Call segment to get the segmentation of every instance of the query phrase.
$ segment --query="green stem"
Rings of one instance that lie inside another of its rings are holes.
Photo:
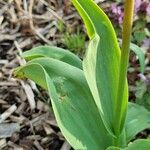
[[[119,139],[118,139],[121,133],[125,118],[127,106],[127,102],[124,102],[123,100],[124,92],[126,84],[127,76],[127,71],[129,58],[129,54],[130,50],[129,48],[131,37],[132,25],[133,21],[134,5],[134,1],[136,0],[125,0],[125,7],[123,27],[122,44],[121,57],[119,71],[119,77],[118,90],[116,102],[116,106],[114,114],[114,131],[117,137],[114,143],[117,147],[118,145]]]

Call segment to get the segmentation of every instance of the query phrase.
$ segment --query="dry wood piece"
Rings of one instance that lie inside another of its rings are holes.
[[[71,147],[67,141],[65,141],[60,150],[70,150],[71,148]]]
[[[35,109],[36,105],[34,97],[34,94],[29,84],[28,84],[23,81],[21,81],[21,84],[24,89],[27,96],[28,101],[30,105],[31,110]]]
[[[16,40],[14,43],[19,53],[19,55],[23,54],[22,53],[22,51],[20,47],[20,46]],[[17,56],[17,60],[18,59],[20,65],[25,65],[26,63],[26,61],[22,58],[20,58],[20,56]]]
[[[20,129],[20,127],[18,123],[4,123],[0,124],[0,138],[4,138],[11,137],[13,133],[19,131]]]
[[[5,41],[3,40],[8,40],[12,41],[16,38],[20,36],[21,34],[10,35],[8,34],[3,34],[5,35],[1,35],[0,38],[0,42]]]
[[[7,104],[7,102],[1,99],[0,100],[0,104]]]
[[[0,82],[0,86],[13,86],[14,87],[19,85],[15,82],[11,81],[2,81],[4,82]]]
[[[0,142],[0,149],[4,148],[7,144],[6,139],[1,139]]]
[[[0,59],[0,65],[4,65],[8,63],[8,60],[4,60]]]
[[[13,105],[2,114],[0,116],[0,123],[4,122],[14,111],[15,113],[15,111],[17,108],[15,104]]]
[[[28,125],[32,124],[32,126],[36,126],[40,124],[43,124],[43,121],[46,121],[48,119],[49,113],[44,113],[46,114],[43,114],[37,117],[26,123],[26,125]]]
[[[39,142],[37,140],[35,141],[34,142],[35,147],[39,150],[44,150],[41,146]]]
[[[27,119],[27,118],[21,115],[19,117],[11,115],[10,117],[11,121],[16,122],[20,124],[23,124]]]
[[[30,22],[30,26],[33,32],[34,33],[46,43],[51,45],[51,42],[48,40],[36,29],[34,27],[32,16],[32,11],[34,3],[34,0],[30,0],[29,10]]]
[[[14,143],[10,141],[6,144],[9,146],[12,148],[14,149],[12,150],[23,150],[25,149],[21,147]]]
[[[44,129],[47,135],[49,135],[53,133],[55,133],[55,131],[49,126],[51,125],[46,124],[42,125],[44,126]]]
[[[0,16],[0,26],[2,24],[4,17],[2,16]]]
[[[36,140],[41,140],[42,137],[39,135],[30,135],[32,136],[27,136],[26,139],[29,140],[33,140],[31,141]]]
[[[41,111],[45,111],[46,112],[47,111],[48,113],[49,109],[49,106],[43,102],[42,101],[38,101],[37,104],[37,108]]]

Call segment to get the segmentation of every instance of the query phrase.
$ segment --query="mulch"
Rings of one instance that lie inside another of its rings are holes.
[[[23,150],[69,150],[71,147],[65,140],[60,131],[54,118],[54,116],[50,106],[48,95],[45,91],[36,86],[33,82],[28,80],[24,81],[17,79],[12,76],[13,69],[20,65],[24,64],[26,62],[19,56],[22,52],[36,46],[48,44],[51,45],[61,45],[61,40],[62,36],[59,32],[57,28],[57,24],[58,20],[63,22],[67,28],[67,26],[72,28],[78,24],[79,18],[72,7],[70,7],[70,3],[68,1],[58,0],[29,0],[31,1],[23,0],[1,0],[0,3],[0,71],[0,141],[0,149],[6,150],[10,150],[14,149]]]
[[[29,80],[22,81],[13,77],[12,74],[13,70],[18,66],[22,65],[26,62],[19,56],[22,52],[36,46],[48,44],[49,45],[64,46],[61,41],[63,37],[62,33],[57,29],[58,21],[60,21],[64,24],[65,28],[70,28],[74,31],[78,25],[84,30],[81,21],[74,8],[70,4],[69,0],[1,0],[0,3],[0,72],[0,139],[0,149],[5,150],[70,150],[71,148],[69,144],[65,140],[58,127],[54,117],[50,102],[47,92],[42,89]],[[137,78],[137,74],[134,74],[133,78],[133,82]]]

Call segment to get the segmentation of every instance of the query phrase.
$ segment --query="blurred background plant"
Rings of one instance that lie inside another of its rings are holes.
[[[128,76],[131,87],[129,87],[130,91],[130,99],[133,100],[149,109],[150,105],[149,103],[150,93],[150,81],[149,83],[150,77],[149,73],[150,69],[150,60],[149,62],[150,54],[150,4],[149,0],[136,0],[135,3],[135,9],[134,22],[132,34],[132,43],[133,43],[140,47],[145,55],[145,59],[143,63],[147,66],[144,73],[141,78],[140,74],[140,70],[139,61],[136,54],[132,52],[131,51],[130,59],[129,72]],[[69,49],[73,52],[77,54],[82,58],[85,51],[86,44],[82,44],[87,42],[87,37],[85,33],[80,31],[84,31],[83,26],[77,27],[77,30],[72,29],[72,27],[67,25],[60,21],[58,21],[57,27],[60,33],[62,33],[62,37],[60,41],[63,47]],[[124,10],[123,9],[123,4],[122,0],[108,0],[110,1],[102,0],[95,0],[105,11],[106,12],[115,28],[116,34],[120,40],[122,32],[123,14]],[[142,77],[146,78],[145,79],[144,82]],[[132,85],[134,85],[134,89],[133,87]]]
[[[68,49],[81,57],[82,57],[86,47],[85,46],[86,37],[85,33],[81,32],[81,29],[77,27],[77,28],[74,32],[73,29],[70,27],[65,27],[64,23],[60,20],[58,20],[57,25],[57,27],[60,33],[62,33],[62,37],[60,43],[64,44],[62,45],[63,47]]]

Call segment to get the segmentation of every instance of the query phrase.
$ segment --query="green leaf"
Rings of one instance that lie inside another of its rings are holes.
[[[150,110],[150,91],[148,91],[145,93],[144,94],[142,99],[137,98],[136,101],[137,104],[141,105],[147,109],[149,112]]]
[[[76,8],[81,16],[84,22],[85,26],[87,30],[88,35],[91,39],[93,37],[96,32],[93,24],[91,20],[86,12],[82,6],[80,2],[82,1],[76,0],[71,0],[73,4]],[[87,3],[89,3],[88,1]]]
[[[63,35],[62,42],[71,52],[75,52],[74,53],[79,55],[80,54],[82,53],[80,52],[84,52],[86,48],[85,45],[85,37],[86,37],[84,33],[80,32],[79,28],[78,30],[77,28],[77,32],[73,34],[74,33],[70,33],[66,31],[67,32]]]
[[[135,135],[145,129],[150,128],[150,112],[144,108],[144,107],[137,104],[131,103],[129,103],[129,105],[127,115],[126,124],[125,122],[126,138],[127,142],[128,142],[135,137]]]
[[[130,144],[129,145],[128,147],[123,150],[150,150],[150,140],[146,139],[148,140],[144,139],[140,139],[142,140],[137,140]]]
[[[117,147],[113,147],[113,146],[107,148],[106,150],[149,150],[150,148],[150,140],[146,139],[139,139],[141,140],[137,140],[132,143],[129,143],[128,147],[123,149]]]
[[[150,111],[150,89],[145,81],[139,81],[141,82],[137,82],[136,85],[136,93],[135,91],[136,100],[135,100],[137,104],[144,106],[146,109]]]
[[[141,69],[141,73],[144,73],[145,67],[145,55],[142,49],[143,48],[141,48],[138,46],[132,43],[130,45],[130,49],[137,55],[140,63],[140,69],[141,67],[140,71]]]
[[[41,46],[33,48],[29,51],[27,51],[22,54],[22,58],[23,57],[27,60],[31,60],[35,58],[42,57],[48,57],[57,59],[72,65],[81,69],[82,69],[82,61],[77,56],[70,52],[61,48],[56,47],[52,46]]]
[[[97,108],[95,104],[89,88],[83,74],[83,71],[64,62],[55,59],[49,58],[38,58],[28,62],[27,65],[16,70],[15,74],[19,75],[24,76],[31,79],[43,87],[47,89],[51,98],[53,110],[58,124],[63,134],[68,141],[74,149],[83,150],[88,150],[95,149],[93,150],[105,149],[112,144],[112,139],[106,130],[104,125],[101,119]]]
[[[124,150],[118,147],[110,146],[112,147],[109,147],[105,150]]]
[[[136,88],[135,93],[136,99],[140,99],[142,101],[144,95],[147,91],[147,85],[145,81],[141,80],[141,81],[136,82]]]
[[[144,30],[142,31],[138,30],[140,31],[135,31],[134,34],[134,39],[139,43],[140,43],[146,38],[146,34]]]
[[[76,2],[75,6],[78,10],[85,23],[87,29],[88,29],[94,33],[92,35],[90,32],[89,36],[91,40],[89,46],[89,47],[86,53],[86,56],[83,62],[83,69],[85,73],[86,78],[93,95],[95,101],[99,109],[102,118],[108,131],[112,133],[113,131],[112,123],[113,121],[114,107],[117,105],[116,102],[117,91],[119,74],[119,69],[120,51],[115,32],[113,28],[111,23],[105,13],[91,0],[87,0],[85,4],[85,0],[72,0],[74,4]],[[126,114],[127,102],[128,98],[127,94],[128,90],[126,85],[125,91],[124,89],[119,89],[124,91],[123,101],[124,101],[123,105],[119,107],[121,107],[121,113],[120,111],[122,117],[121,122],[121,126],[123,127],[125,115]],[[88,18],[88,23],[86,22],[86,18]],[[92,30],[89,29],[94,29]]]

